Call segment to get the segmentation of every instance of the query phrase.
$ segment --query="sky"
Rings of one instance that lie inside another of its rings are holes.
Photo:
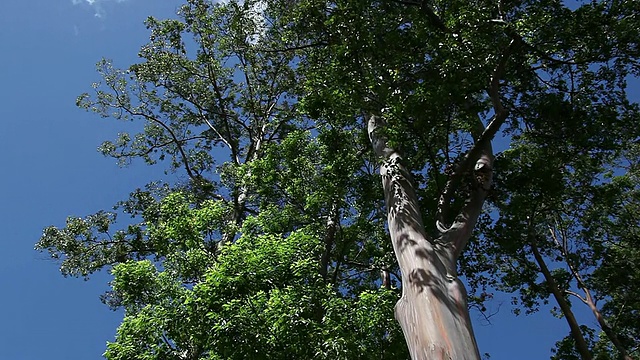
[[[45,226],[62,226],[68,215],[81,216],[110,208],[134,189],[163,176],[161,167],[148,167],[140,162],[123,169],[112,159],[104,157],[95,150],[103,140],[114,139],[118,132],[130,129],[131,123],[101,118],[75,107],[75,98],[89,89],[92,82],[99,80],[94,64],[103,57],[112,59],[117,67],[126,67],[135,62],[138,50],[149,38],[143,22],[150,14],[160,18],[173,17],[182,0],[1,0],[0,21],[0,42],[5,50],[0,62],[0,149],[3,163],[0,179],[0,254],[4,255],[0,265],[0,338],[0,360],[101,360],[107,341],[112,341],[123,313],[110,311],[98,298],[107,288],[108,274],[98,274],[89,281],[62,277],[55,262],[33,249]],[[568,333],[566,321],[552,317],[546,309],[531,316],[515,316],[510,313],[509,295],[499,295],[490,310],[499,310],[488,325],[479,314],[472,314],[481,353],[491,353],[491,360],[512,359],[529,360],[548,359],[554,343]],[[585,310],[578,313],[588,325],[594,323]]]

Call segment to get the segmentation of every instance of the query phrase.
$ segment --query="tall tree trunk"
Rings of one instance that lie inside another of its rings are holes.
[[[560,250],[569,269],[579,288],[583,290],[585,296],[583,297],[578,294],[568,290],[565,290],[565,292],[578,298],[590,308],[601,328],[607,337],[619,352],[619,358],[623,360],[633,360],[628,354],[624,346],[615,332],[610,326],[598,308],[591,292],[588,286],[583,280],[581,275],[573,265],[569,255],[566,238],[561,232],[560,236],[557,231],[550,227],[550,233],[553,240]]]
[[[377,116],[371,116],[368,125],[368,131],[374,150],[384,161],[380,171],[382,179],[388,218],[388,225],[393,247],[402,273],[402,296],[396,305],[395,316],[401,326],[413,360],[476,360],[480,359],[468,312],[466,290],[456,274],[456,250],[451,241],[445,243],[427,236],[422,220],[417,198],[409,171],[403,166],[401,155],[394,149],[388,147],[386,139],[377,131],[383,124],[383,120]]]
[[[578,282],[579,287],[584,291],[586,297],[582,298],[576,294],[591,310],[599,325],[607,337],[618,351],[619,353],[619,358],[623,360],[634,360],[627,352],[627,351],[614,330],[608,323],[598,308],[589,288],[586,285],[579,274],[571,266],[571,270],[575,278]]]
[[[591,360],[592,356],[581,330],[568,302],[557,284],[540,253],[535,241],[531,241],[531,248],[535,259],[538,264],[539,268],[545,279],[548,287],[556,300],[570,328],[571,334],[574,339],[576,345],[576,349],[583,360]]]
[[[592,311],[601,328],[604,332],[608,338],[619,352],[619,358],[625,360],[634,360],[628,353],[615,332],[609,325],[604,317],[596,305],[590,292],[586,286],[582,289],[586,292],[586,302],[589,307]]]

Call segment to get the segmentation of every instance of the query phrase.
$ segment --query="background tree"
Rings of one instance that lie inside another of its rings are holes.
[[[100,150],[126,164],[139,157],[151,164],[169,160],[169,171],[179,172],[176,184],[151,184],[132,193],[129,199],[118,204],[115,212],[102,212],[83,218],[69,218],[65,228],[48,227],[37,246],[62,259],[62,274],[86,277],[106,267],[114,274],[113,289],[102,298],[112,308],[125,308],[125,316],[115,342],[109,344],[105,356],[110,359],[153,358],[321,358],[334,359],[406,357],[406,345],[391,317],[397,290],[380,284],[380,272],[396,273],[388,243],[377,241],[384,236],[384,220],[374,215],[382,211],[373,173],[362,156],[361,130],[337,128],[310,118],[299,110],[300,76],[295,70],[299,59],[295,52],[263,51],[284,46],[282,40],[263,25],[259,3],[214,4],[204,1],[191,1],[180,10],[180,20],[148,20],[152,40],[140,50],[142,61],[126,70],[115,69],[107,60],[98,64],[104,82],[94,84],[96,95],[82,94],[77,104],[105,116],[144,122],[143,132],[135,135],[123,134],[114,142],[105,142]],[[132,216],[131,224],[114,232],[117,212]]]
[[[639,224],[626,216],[627,211],[637,203],[637,182],[633,157],[633,152],[621,151],[617,144],[612,154],[615,160],[607,160],[606,164],[598,164],[594,156],[582,157],[573,154],[573,160],[563,160],[563,164],[570,164],[571,169],[553,164],[558,171],[552,183],[534,181],[522,174],[510,174],[519,178],[518,186],[508,191],[510,195],[496,202],[503,215],[495,226],[486,230],[489,247],[484,249],[488,261],[498,261],[506,265],[494,269],[494,284],[507,290],[520,291],[520,300],[529,312],[536,311],[540,301],[547,302],[552,295],[560,308],[558,315],[566,317],[573,331],[577,331],[588,351],[593,351],[598,358],[607,358],[603,354],[618,353],[614,357],[631,358],[638,334],[618,321],[619,316],[632,316],[634,305],[627,309],[626,301],[613,300],[611,295],[629,292],[626,284],[638,271],[619,256],[610,256],[625,248],[626,256],[634,257],[631,248],[635,230]],[[594,329],[583,329],[576,320],[570,305],[571,297],[589,306],[602,333],[599,343],[595,343]],[[559,358],[569,358],[563,352],[573,352],[571,344],[577,344],[574,339],[566,339],[565,344],[559,344]],[[522,147],[528,149],[510,159],[519,161],[526,153],[540,149],[533,140]],[[566,148],[557,144],[546,149],[561,149],[564,154],[570,153]],[[616,285],[603,290],[602,282]],[[537,194],[535,202],[524,198],[532,198],[532,192]],[[560,153],[547,158],[560,158]],[[601,309],[609,309],[606,316]],[[567,143],[569,135],[562,140]],[[619,143],[625,142],[622,135]],[[617,172],[624,175],[612,175]]]

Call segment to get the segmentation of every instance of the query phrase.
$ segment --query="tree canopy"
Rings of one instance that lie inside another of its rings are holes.
[[[422,359],[420,343],[427,336],[442,357],[477,359],[479,355],[468,319],[468,304],[481,309],[497,290],[514,293],[514,312],[532,312],[550,300],[558,305],[556,315],[567,318],[569,335],[554,348],[554,359],[639,358],[638,294],[635,284],[640,280],[638,235],[640,108],[628,95],[627,83],[640,75],[640,2],[618,0],[570,4],[559,1],[387,1],[251,0],[216,3],[205,0],[188,0],[175,19],[147,19],[151,39],[139,52],[140,62],[121,70],[105,59],[97,65],[102,79],[93,84],[94,92],[80,95],[77,105],[102,116],[144,124],[140,134],[125,133],[100,145],[100,151],[127,166],[139,159],[175,173],[174,183],[151,182],[114,208],[45,229],[36,247],[61,260],[62,274],[85,277],[105,269],[113,274],[112,289],[101,297],[109,307],[125,309],[125,317],[104,355],[112,359]],[[571,310],[582,303],[594,313],[598,329],[578,323]],[[432,339],[437,320],[445,331]],[[434,298],[442,310],[426,304]]]

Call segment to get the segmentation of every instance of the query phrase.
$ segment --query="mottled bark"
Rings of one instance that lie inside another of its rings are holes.
[[[466,290],[456,274],[456,250],[453,245],[455,241],[445,243],[428,237],[424,227],[413,182],[409,173],[402,163],[402,156],[394,149],[388,147],[386,139],[378,131],[384,122],[379,116],[371,116],[368,125],[368,131],[375,153],[384,160],[380,170],[382,178],[388,217],[388,225],[393,247],[402,273],[402,296],[396,305],[395,316],[401,326],[413,360],[439,359],[474,360],[480,359],[468,312]],[[464,232],[456,232],[459,236],[465,236]],[[448,240],[456,240],[451,233]]]
[[[500,96],[500,82],[512,52],[522,44],[515,38],[503,51],[494,69],[487,91],[492,103],[495,114],[486,127],[479,117],[471,132],[475,143],[456,166],[439,199],[435,225],[440,234],[435,240],[427,236],[411,176],[396,148],[391,148],[379,129],[385,125],[383,119],[375,114],[368,120],[368,133],[375,152],[383,161],[380,171],[382,179],[388,218],[388,226],[393,246],[402,274],[402,286],[403,294],[396,306],[395,316],[400,323],[413,360],[434,359],[451,359],[460,360],[480,358],[469,317],[466,289],[457,276],[456,261],[468,243],[492,183],[494,157],[491,142],[508,116],[508,110],[503,106]],[[450,204],[466,174],[472,173],[474,179],[464,205],[460,212],[450,221]]]

